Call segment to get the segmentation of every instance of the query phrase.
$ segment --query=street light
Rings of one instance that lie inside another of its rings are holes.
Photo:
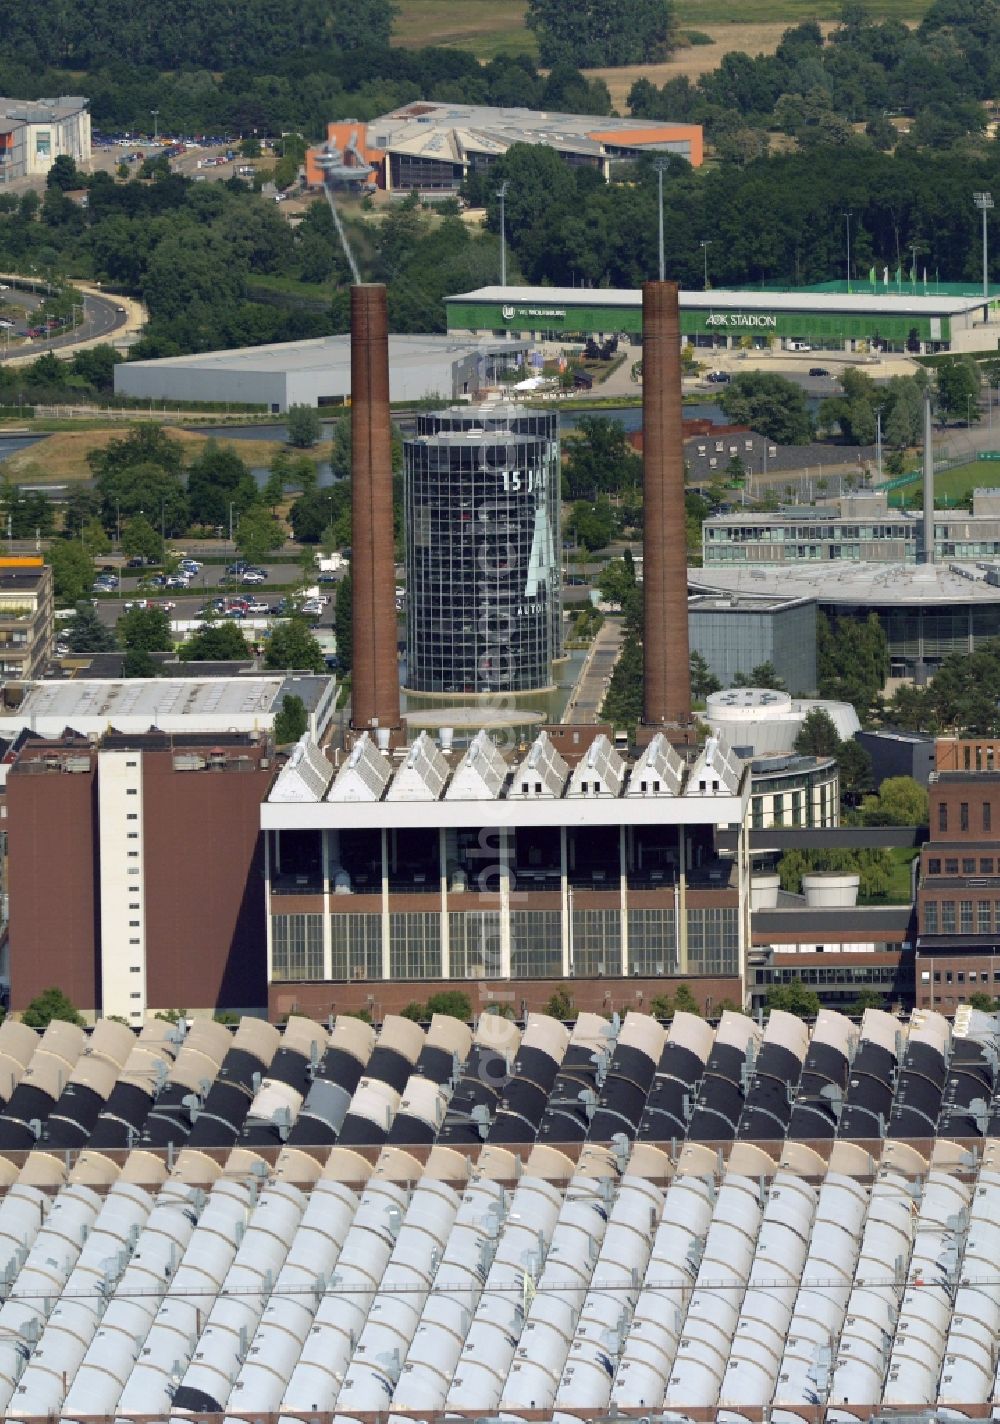
[[[709,290],[708,269],[708,247],[712,245],[713,240],[701,240],[699,244],[703,251],[704,267],[704,290]]]
[[[505,201],[508,185],[505,179],[496,195],[500,202],[500,248],[501,270],[501,290],[506,288],[506,258],[505,235]]]
[[[990,192],[976,192],[973,196],[975,206],[982,212],[983,281],[983,297],[989,299],[987,218],[989,212],[994,208],[994,201]]]
[[[154,119],[154,129],[153,140],[155,144],[158,140],[158,119],[159,109],[154,108],[149,111]]]
[[[851,287],[851,236],[850,227],[852,214],[852,210],[847,210],[842,213],[845,219],[846,231],[846,251],[847,273],[847,291],[850,295]]]
[[[663,177],[668,161],[663,157],[654,159],[653,166],[657,173],[658,193],[658,267],[659,279],[662,283],[665,279],[664,221],[663,198]]]

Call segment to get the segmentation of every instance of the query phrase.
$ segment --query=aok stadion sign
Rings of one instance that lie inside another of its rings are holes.
[[[738,313],[713,313],[705,318],[704,326],[711,327],[731,328],[736,327],[777,329],[777,317],[774,315],[736,312]]]

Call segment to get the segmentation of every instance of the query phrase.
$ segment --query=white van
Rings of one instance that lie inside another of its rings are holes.
[[[786,344],[786,349],[790,351],[799,352],[809,352],[813,349],[811,345],[805,342],[798,340],[788,340]]]

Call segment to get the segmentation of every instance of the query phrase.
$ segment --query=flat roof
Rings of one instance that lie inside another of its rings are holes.
[[[23,701],[13,714],[22,721],[32,717],[64,717],[68,726],[77,718],[100,718],[112,723],[117,715],[131,717],[148,716],[153,723],[158,716],[197,715],[204,714],[227,715],[268,714],[286,681],[284,673],[266,677],[246,677],[198,680],[187,678],[52,680],[42,680],[29,685]]]
[[[350,336],[343,334],[287,343],[276,343],[262,346],[228,349],[127,363],[128,369],[162,369],[179,368],[209,371],[264,372],[326,372],[333,366],[350,367]],[[452,335],[419,334],[415,335],[390,335],[389,340],[389,360],[391,366],[423,367],[428,361],[482,354],[508,354],[519,350],[517,341],[463,339]]]
[[[939,295],[807,292],[777,292],[712,289],[708,292],[683,290],[678,293],[680,306],[688,310],[707,311],[739,309],[749,311],[832,314],[867,314],[928,316],[961,314],[982,306],[984,297]],[[445,302],[513,303],[546,307],[641,307],[642,293],[640,289],[488,286],[448,296]]]
[[[688,597],[689,612],[734,613],[775,612],[808,605],[811,600],[807,597],[751,594],[724,594],[700,593]]]
[[[791,597],[813,598],[823,603],[850,605],[882,604],[920,606],[978,604],[1000,604],[1000,587],[987,584],[982,570],[971,563],[961,564],[956,561],[926,565],[867,563],[831,559],[819,565],[784,563],[774,565],[714,566],[688,569],[689,588],[696,593],[759,593],[787,599]]]

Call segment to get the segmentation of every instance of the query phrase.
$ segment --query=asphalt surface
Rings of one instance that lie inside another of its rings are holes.
[[[103,623],[113,626],[124,611],[126,602],[144,599],[152,606],[167,607],[172,620],[195,619],[209,598],[222,595],[241,596],[267,604],[269,608],[287,596],[287,592],[271,591],[285,586],[301,584],[301,569],[295,564],[262,564],[269,574],[265,583],[241,586],[235,578],[227,578],[225,565],[204,565],[189,586],[189,590],[140,587],[140,576],[132,573],[122,577],[118,597],[96,596],[98,615]],[[322,615],[315,620],[315,626],[333,626],[336,584],[322,584],[319,591],[329,598]]]
[[[83,303],[83,320],[74,328],[47,338],[35,338],[12,345],[15,338],[24,338],[29,326],[33,324],[29,318],[16,320],[14,328],[0,332],[0,356],[38,354],[109,336],[127,324],[127,314],[117,299],[85,295]],[[0,299],[7,304],[25,308],[33,313],[41,304],[44,294],[16,287],[11,283],[6,283],[10,290],[0,291]]]
[[[564,720],[580,724],[600,721],[600,710],[607,692],[607,687],[621,651],[623,632],[620,619],[606,619],[597,635],[591,651],[581,671],[564,713]]]

